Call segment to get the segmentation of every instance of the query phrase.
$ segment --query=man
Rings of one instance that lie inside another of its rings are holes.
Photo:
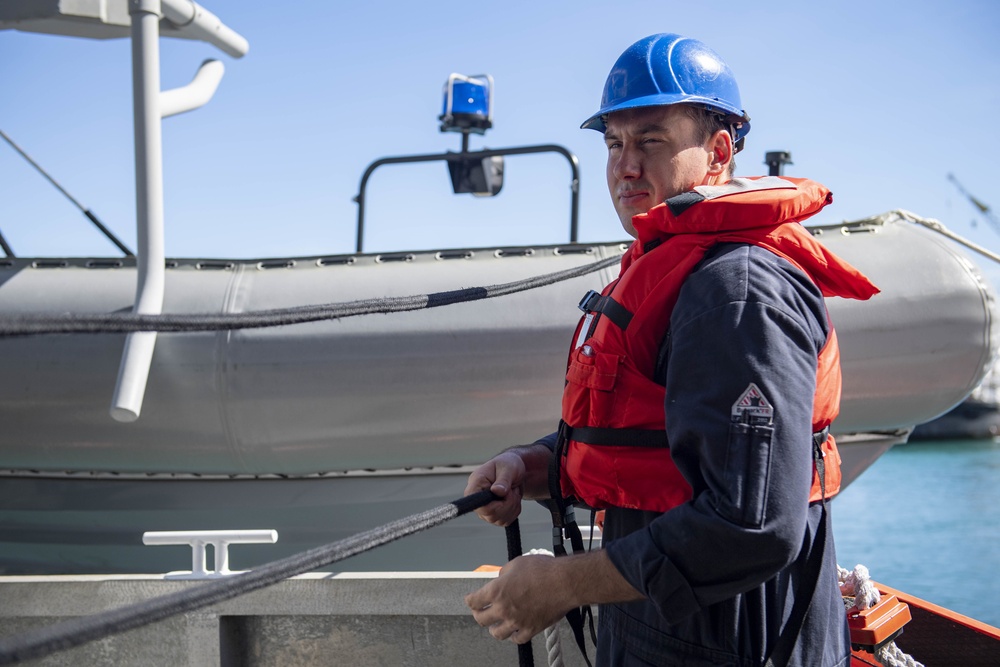
[[[606,511],[603,549],[564,557],[527,556],[513,559],[492,582],[465,598],[477,622],[498,639],[524,643],[576,607],[599,604],[598,665],[801,665],[831,667],[849,664],[849,642],[825,500],[839,487],[839,457],[827,428],[838,410],[840,379],[836,338],[827,319],[823,295],[867,299],[878,291],[865,277],[822,248],[798,223],[833,200],[825,187],[803,179],[731,179],[734,155],[750,128],[732,72],[715,53],[696,40],[663,33],[642,39],[623,53],[608,77],[600,110],[582,126],[604,132],[608,152],[607,175],[610,194],[625,230],[636,239],[624,256],[619,279],[581,305],[587,312],[572,342],[559,434],[499,454],[470,475],[466,494],[488,488],[501,498],[478,511],[486,521],[506,526],[518,516],[522,499],[566,498]]]

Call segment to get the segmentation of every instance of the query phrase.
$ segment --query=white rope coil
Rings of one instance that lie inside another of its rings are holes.
[[[893,642],[889,642],[877,651],[875,658],[886,667],[924,667],[924,665],[905,653]]]
[[[554,553],[552,551],[544,549],[532,549],[527,552],[523,555],[545,555],[554,557]]]
[[[546,629],[544,633],[549,667],[564,667],[558,625],[554,625]]]
[[[838,580],[842,596],[854,597],[854,604],[846,611],[861,610],[871,608],[880,601],[881,595],[872,582],[868,568],[859,564],[852,570],[847,570],[838,565]],[[875,659],[886,667],[924,667],[924,665],[905,653],[893,641],[889,641],[875,652]]]
[[[841,594],[856,599],[850,610],[861,610],[871,608],[881,600],[880,594],[871,581],[869,570],[863,565],[858,564],[852,572],[838,566],[838,581],[840,585]]]

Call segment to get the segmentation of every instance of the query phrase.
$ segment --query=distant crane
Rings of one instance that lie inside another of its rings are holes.
[[[1000,235],[1000,221],[990,207],[975,197],[966,190],[953,174],[949,173],[948,178],[979,212],[983,215],[994,230]]]

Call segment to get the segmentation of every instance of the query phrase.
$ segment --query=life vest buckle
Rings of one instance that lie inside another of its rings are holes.
[[[583,297],[578,304],[578,308],[585,313],[590,313],[593,309],[592,307],[595,300],[601,297],[600,293],[591,289]]]

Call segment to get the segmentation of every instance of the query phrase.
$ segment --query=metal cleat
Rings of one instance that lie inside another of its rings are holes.
[[[143,543],[147,545],[190,545],[192,549],[192,570],[171,572],[164,575],[167,579],[196,579],[217,578],[241,573],[229,569],[228,545],[236,543],[243,544],[275,544],[278,538],[276,530],[211,530],[209,531],[148,531],[143,534]],[[213,545],[215,570],[206,570],[206,545]]]

